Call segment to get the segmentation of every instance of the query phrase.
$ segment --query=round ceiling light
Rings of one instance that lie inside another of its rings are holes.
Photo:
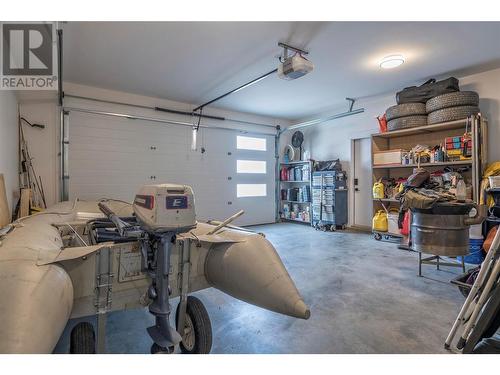
[[[405,60],[404,56],[400,55],[391,55],[383,58],[380,62],[380,68],[387,69],[391,69],[397,67],[401,65],[405,62]]]

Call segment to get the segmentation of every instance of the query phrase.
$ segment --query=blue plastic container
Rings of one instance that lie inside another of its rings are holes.
[[[484,256],[482,248],[483,247],[484,239],[480,238],[470,238],[469,241],[469,255],[465,256],[464,258],[464,262],[470,264],[481,264],[484,259]],[[461,262],[462,261],[462,257],[460,256],[456,258]]]

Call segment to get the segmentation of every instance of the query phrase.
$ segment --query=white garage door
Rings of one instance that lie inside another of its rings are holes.
[[[69,197],[92,200],[107,197],[131,201],[141,185],[155,183],[175,183],[191,185],[194,190],[198,220],[223,219],[242,209],[246,212],[236,223],[240,225],[246,225],[275,222],[274,135],[247,135],[229,130],[200,128],[198,136],[198,151],[191,151],[191,128],[187,127],[87,113],[71,111],[69,115],[69,158],[68,162],[69,182]]]

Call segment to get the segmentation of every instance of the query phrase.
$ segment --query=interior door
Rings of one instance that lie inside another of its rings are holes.
[[[353,140],[353,163],[354,169],[353,173],[354,179],[354,194],[353,225],[362,228],[371,228],[372,214],[372,175],[371,166],[372,162],[371,157],[371,138],[362,138]]]

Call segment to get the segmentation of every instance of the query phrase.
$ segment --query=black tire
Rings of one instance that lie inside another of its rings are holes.
[[[183,338],[183,342],[179,345],[182,353],[187,354],[209,354],[212,346],[212,331],[210,319],[207,311],[202,302],[197,298],[193,296],[188,296],[186,310],[186,325],[192,324],[194,336],[194,345],[189,346],[184,344],[184,337],[183,332],[179,332]],[[178,305],[176,311],[176,327],[178,326],[179,312],[180,305]]]
[[[380,241],[382,238],[381,234],[377,233],[374,233],[374,239],[378,241]]]
[[[475,115],[479,113],[479,108],[476,106],[462,106],[458,107],[454,107],[446,108],[432,112],[428,116],[428,124],[434,124],[451,121],[463,119],[467,118],[468,116]]]
[[[426,105],[423,103],[404,103],[406,104],[401,104],[389,107],[385,112],[387,121],[403,117],[418,115],[427,115],[426,109]]]
[[[473,106],[477,107],[479,104],[479,96],[477,92],[471,91],[464,91],[460,92],[454,92],[441,95],[432,98],[426,102],[426,108],[427,114],[441,109],[453,107],[464,106]]]
[[[416,116],[408,116],[395,119],[387,122],[388,127],[388,131],[392,131],[402,129],[423,126],[427,125],[427,116],[420,115]]]
[[[76,325],[72,330],[70,336],[70,354],[96,354],[96,346],[95,333],[94,328],[92,324],[88,322],[81,322]]]

